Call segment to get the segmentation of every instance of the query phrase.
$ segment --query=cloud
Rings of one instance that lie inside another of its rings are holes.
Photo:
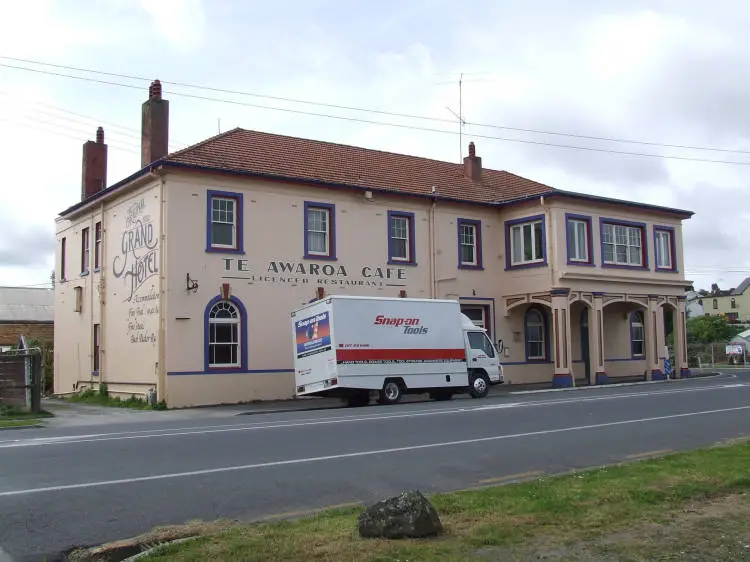
[[[205,30],[206,18],[202,0],[140,0],[140,6],[151,18],[151,24],[154,34],[148,34],[152,37],[165,37],[172,46],[183,53],[194,51],[202,46],[205,38]]]
[[[52,225],[21,226],[18,222],[6,217],[2,222],[4,231],[13,235],[0,237],[0,266],[5,267],[35,267],[49,263],[50,257],[54,255],[56,242],[55,233]]]
[[[743,46],[750,15],[750,4],[736,3],[729,10],[691,0],[674,3],[634,0],[626,4],[563,3],[541,0],[530,9],[525,2],[474,2],[469,9],[455,10],[447,0],[413,3],[391,0],[344,9],[334,0],[253,5],[231,0],[208,3],[110,0],[85,11],[70,9],[63,3],[13,4],[1,16],[0,51],[27,57],[231,89],[450,119],[458,107],[458,75],[464,71],[463,114],[470,122],[675,144],[750,149],[750,126],[743,110],[750,95],[750,54]],[[467,126],[459,146],[459,136],[302,115],[182,97],[168,84],[172,141],[195,142],[216,133],[219,116],[222,130],[237,126],[457,161],[473,139],[485,166],[503,169],[564,189],[679,207],[697,211],[685,224],[685,261],[710,286],[711,276],[740,279],[750,270],[750,258],[734,250],[743,241],[748,167],[610,154],[482,138],[478,135],[667,155],[749,161],[749,155],[661,147]],[[30,129],[26,119],[24,127],[0,131],[0,149],[18,170],[36,170],[33,186],[27,181],[28,171],[7,177],[25,187],[10,194],[6,207],[21,210],[29,193],[40,204],[39,221],[51,223],[57,213],[79,199],[81,146],[99,123],[68,125],[69,139]],[[110,184],[139,168],[138,131],[147,84],[136,90],[0,70],[16,90],[63,107],[137,130],[129,133],[104,124],[108,144]],[[280,107],[459,132],[456,125],[204,91],[200,95]],[[0,106],[0,118],[19,119],[15,105]],[[33,15],[35,23],[32,40],[18,31]],[[16,235],[1,225],[0,237]]]

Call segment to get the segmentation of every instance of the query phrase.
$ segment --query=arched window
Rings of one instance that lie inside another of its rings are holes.
[[[527,360],[531,360],[538,361],[547,359],[546,347],[546,327],[544,315],[538,309],[529,309],[526,314],[525,323],[525,332],[526,356]]]
[[[636,311],[631,314],[630,319],[631,348],[632,358],[645,357],[645,334],[643,313],[640,311]]]
[[[242,316],[237,306],[231,301],[221,300],[213,305],[208,316],[208,364],[209,368],[226,367],[241,367]]]

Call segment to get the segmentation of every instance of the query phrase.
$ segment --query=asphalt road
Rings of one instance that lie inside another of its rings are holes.
[[[354,502],[369,502],[415,487],[427,493],[458,489],[542,473],[551,474],[625,460],[649,453],[684,450],[750,434],[750,375],[681,381],[650,385],[497,396],[478,400],[461,400],[294,413],[172,419],[168,416],[147,423],[0,432],[0,561],[53,560],[72,546],[96,544],[139,534],[159,525],[220,518],[253,519]]]

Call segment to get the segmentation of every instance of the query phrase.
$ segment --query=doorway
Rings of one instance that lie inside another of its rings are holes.
[[[589,337],[588,307],[584,307],[581,313],[580,322],[581,355],[584,366],[586,384],[591,385],[590,360]]]

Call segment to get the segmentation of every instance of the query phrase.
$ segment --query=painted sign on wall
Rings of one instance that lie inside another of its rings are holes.
[[[125,336],[130,344],[156,347],[159,322],[159,292],[155,282],[159,274],[159,232],[146,204],[146,198],[142,197],[129,205],[126,210],[118,248],[112,263],[112,275],[122,281],[125,291],[123,302],[127,308],[125,319]]]
[[[252,264],[246,259],[223,258],[223,268],[225,272],[235,274],[223,276],[229,279],[241,279],[256,283],[302,285],[306,284],[373,287],[406,287],[406,268],[386,267],[374,265],[352,266],[341,264],[323,264],[312,262],[272,261],[258,265]]]
[[[128,295],[125,300],[129,303],[144,284],[159,273],[159,247],[158,233],[150,217],[146,212],[145,199],[141,198],[129,206],[126,213],[124,228],[121,236],[120,253],[113,259],[112,271],[115,278],[125,279]]]

